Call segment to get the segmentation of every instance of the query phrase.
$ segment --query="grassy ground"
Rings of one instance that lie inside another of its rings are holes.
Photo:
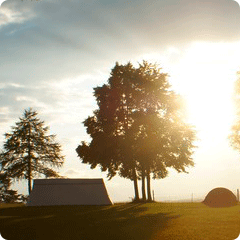
[[[118,204],[111,206],[70,206],[48,207],[26,207],[22,205],[0,205],[0,231],[3,237],[9,240],[26,239],[32,240],[37,239],[65,240],[69,239],[80,240],[97,239],[126,240],[130,239],[143,240],[155,240],[159,239],[174,240],[180,239],[201,240],[232,240],[237,238],[240,232],[240,205],[228,208],[210,208],[201,203],[149,203],[129,204]]]

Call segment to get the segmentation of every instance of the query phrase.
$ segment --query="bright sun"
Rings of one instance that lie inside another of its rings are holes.
[[[230,129],[233,123],[235,116],[233,97],[234,83],[237,78],[236,72],[240,70],[240,42],[228,43],[194,42],[188,47],[181,50],[170,46],[164,53],[152,53],[143,55],[142,58],[152,62],[158,62],[161,68],[163,64],[163,72],[169,73],[170,77],[169,79],[174,90],[184,97],[187,105],[187,111],[189,122],[197,127],[199,140],[203,140],[206,144],[219,138],[226,139],[230,133]]]
[[[209,43],[195,43],[185,52],[175,73],[173,79],[178,79],[173,81],[172,86],[176,83],[176,87],[184,97],[187,103],[189,122],[195,125],[199,133],[200,140],[203,138],[209,138],[210,134],[214,138],[223,137],[227,137],[234,119],[233,92],[234,81],[236,80],[236,72],[240,63],[238,55],[235,53],[239,54],[239,43],[237,44],[238,48],[233,45]]]

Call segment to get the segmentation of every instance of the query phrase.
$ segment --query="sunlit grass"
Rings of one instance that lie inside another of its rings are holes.
[[[118,204],[111,206],[76,206],[42,207],[10,207],[0,209],[0,230],[5,237],[9,240],[14,239],[103,239],[139,239],[150,239],[148,240],[157,239],[197,239],[212,240],[216,239],[221,240],[228,240],[236,239],[240,231],[240,205],[228,208],[210,208],[201,203],[161,203],[129,204]]]
[[[8,208],[19,207],[23,207],[26,206],[22,203],[9,204],[11,203],[7,204],[9,203],[0,203],[0,209],[3,208]]]

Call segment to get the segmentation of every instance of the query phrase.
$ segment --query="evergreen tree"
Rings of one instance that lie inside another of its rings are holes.
[[[37,116],[38,113],[30,108],[30,109],[24,111],[23,117],[16,124],[12,129],[12,133],[6,133],[5,136],[4,149],[1,160],[1,163],[4,171],[7,172],[9,177],[15,179],[27,179],[28,183],[28,190],[30,195],[32,188],[32,179],[38,175],[48,177],[59,177],[59,174],[52,167],[61,167],[64,162],[64,158],[61,154],[61,146],[55,142],[55,135],[47,135],[49,128],[44,126],[44,122],[40,120]]]
[[[0,204],[1,202],[8,203],[13,203],[18,201],[19,200],[20,200],[21,195],[16,192],[18,191],[9,189],[11,184],[11,180],[9,178],[7,174],[8,173],[1,170],[0,173]],[[0,154],[0,159],[2,156],[2,154]]]

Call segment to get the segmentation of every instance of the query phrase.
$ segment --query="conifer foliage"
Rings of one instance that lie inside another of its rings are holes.
[[[0,203],[14,203],[20,200],[21,196],[22,195],[18,194],[16,190],[13,190],[9,189],[11,184],[11,181],[7,176],[6,172],[0,171]],[[1,153],[0,156],[1,158]]]
[[[38,113],[30,108],[30,109],[24,111],[23,117],[21,117],[19,122],[17,122],[15,126],[12,127],[12,133],[6,133],[5,136],[4,148],[1,159],[2,168],[7,174],[9,178],[16,179],[27,179],[28,183],[28,190],[30,195],[32,188],[32,179],[37,176],[54,177],[59,177],[59,174],[52,168],[56,167],[58,168],[62,166],[64,162],[64,157],[61,153],[61,147],[59,143],[55,142],[55,135],[48,135],[49,127],[44,127],[44,121],[42,121],[37,117]]]

